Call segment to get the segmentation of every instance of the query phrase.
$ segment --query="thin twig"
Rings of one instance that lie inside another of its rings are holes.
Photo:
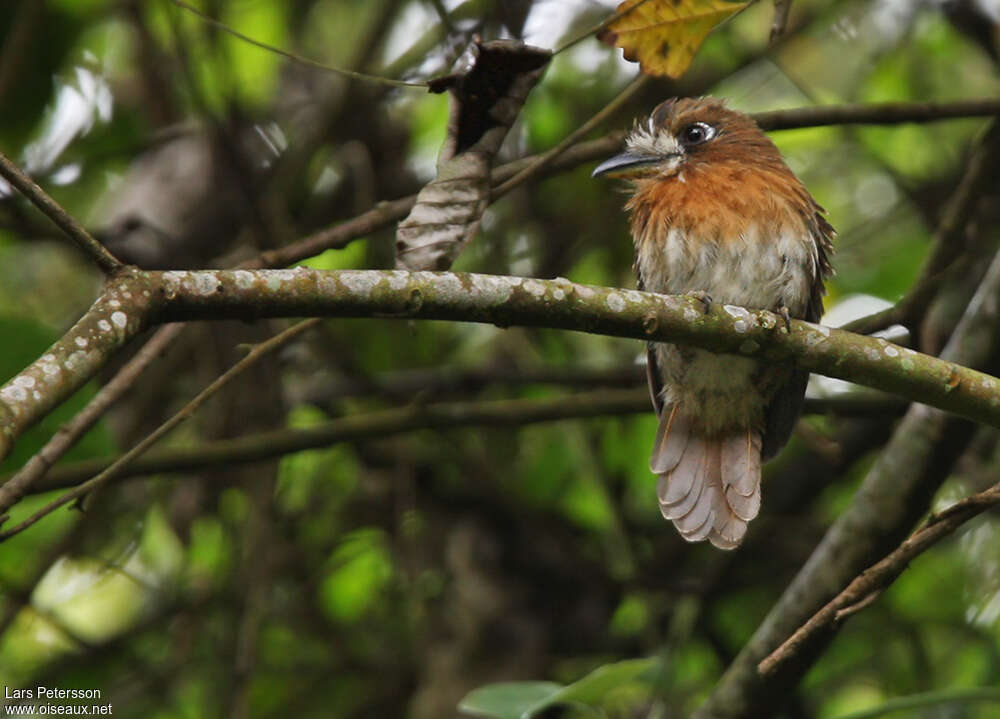
[[[189,448],[171,448],[149,453],[133,462],[116,476],[116,480],[154,474],[183,473],[260,461],[304,450],[328,447],[339,442],[352,442],[415,431],[481,426],[518,426],[541,422],[643,413],[651,411],[648,390],[608,389],[530,400],[461,401],[423,405],[417,402],[407,407],[354,414],[304,429],[289,429],[243,435],[239,438],[214,441]],[[806,400],[804,414],[827,414],[844,417],[864,417],[898,413],[907,403],[893,399],[855,403],[849,399],[834,398],[826,400]],[[39,493],[73,486],[107,468],[116,458],[79,460],[54,467],[30,491]]]
[[[646,413],[652,410],[647,391],[643,390],[605,390],[535,399],[444,402],[425,405],[417,402],[404,407],[361,413],[336,419],[306,428],[282,429],[204,443],[196,447],[163,449],[136,460],[116,474],[116,480],[143,475],[199,471],[208,468],[267,460],[303,450],[327,447],[340,442],[356,442],[415,431],[470,427],[514,427],[545,422]],[[54,468],[35,489],[39,492],[68,487],[103,470],[116,460],[97,459],[80,461]]]
[[[1000,98],[985,98],[945,102],[911,102],[856,104],[808,107],[757,113],[752,116],[759,126],[766,130],[784,130],[833,125],[922,123],[950,119],[972,117],[987,117],[1000,115]]]
[[[195,15],[208,24],[251,45],[279,55],[299,64],[313,68],[358,80],[397,87],[417,87],[426,88],[428,84],[423,81],[405,81],[371,75],[355,71],[348,70],[324,64],[254,39],[232,28],[182,0],[170,0],[174,5]]]
[[[923,527],[908,538],[895,550],[879,562],[861,573],[838,595],[797,630],[775,650],[757,665],[759,673],[766,676],[776,671],[783,663],[793,660],[801,649],[818,633],[837,623],[839,612],[857,605],[866,606],[871,595],[880,593],[894,581],[917,556],[953,532],[963,524],[984,511],[1000,504],[1000,482],[988,489],[959,501],[942,512],[931,517]]]
[[[111,273],[123,267],[123,263],[116,258],[79,223],[39,186],[2,153],[0,153],[0,175],[29,200],[56,225],[106,273]]]
[[[243,358],[215,380],[174,415],[99,474],[51,502],[17,525],[0,533],[0,541],[4,541],[26,529],[57,509],[104,485],[113,479],[131,463],[181,423],[192,416],[202,405],[232,381],[269,353],[281,347],[321,322],[320,318],[313,318],[298,323],[266,341],[257,345]]]
[[[608,118],[614,114],[640,90],[646,85],[650,78],[646,75],[639,75],[614,98],[592,117],[568,135],[554,147],[538,156],[531,164],[495,188],[491,194],[491,198],[499,198],[515,187],[534,177],[547,167],[560,155]]]
[[[752,116],[763,129],[776,131],[807,127],[839,124],[925,122],[963,117],[987,116],[1000,113],[1000,99],[988,99],[935,104],[921,103],[898,103],[801,108],[756,114]],[[279,267],[289,265],[326,250],[343,248],[355,239],[373,233],[405,217],[415,203],[416,195],[381,203],[372,209],[285,247],[264,253],[244,264],[245,268]],[[564,150],[537,173],[543,175],[562,171],[605,157],[619,148],[624,136],[623,131],[613,131],[599,139],[578,143]],[[546,155],[541,153],[516,160],[497,167],[492,174],[496,194],[501,186],[506,193],[513,189],[510,179]]]
[[[0,487],[0,517],[31,489],[32,485],[49,471],[50,467],[74,445],[134,383],[136,379],[180,334],[184,325],[172,324],[161,328],[76,415],[58,430],[40,450],[14,475]]]
[[[569,40],[553,50],[553,55],[557,55],[567,50],[591,36],[600,32],[640,7],[651,0],[638,0],[640,1],[623,10],[619,10],[592,27]]]

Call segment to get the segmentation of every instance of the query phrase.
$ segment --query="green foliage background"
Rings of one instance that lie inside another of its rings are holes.
[[[679,717],[698,706],[854,491],[878,444],[858,452],[830,479],[815,479],[853,420],[811,415],[765,479],[766,504],[746,546],[733,555],[682,542],[658,515],[646,461],[656,422],[647,414],[542,425],[411,432],[294,454],[278,462],[131,481],[103,492],[86,512],[66,509],[0,546],[0,685],[99,688],[117,717],[452,716],[458,704],[487,716]],[[165,235],[162,258],[192,266],[215,266],[347,219],[385,200],[411,194],[430,178],[449,117],[446,97],[355,82],[301,67],[217,31],[164,0],[24,0],[0,5],[0,150],[26,167],[65,207],[104,237],[135,242],[115,230],[124,192],[157,172],[177,172],[214,214],[200,235],[189,215]],[[513,382],[541,368],[567,372],[630,368],[641,350],[636,342],[588,335],[439,323],[332,321],[168,440],[176,447],[282,426],[307,427],[338,417],[420,402],[559,396],[577,389],[568,381]],[[601,131],[620,128],[670,94],[712,93],[749,112],[827,103],[937,100],[998,95],[997,43],[929,4],[890,12],[891,3],[799,0],[788,37],[766,49],[772,5],[759,2],[711,36],[688,76],[676,83],[656,81]],[[982,518],[918,560],[875,605],[851,619],[782,711],[788,716],[840,719],[903,695],[995,687],[1000,679],[1000,540],[996,515]],[[917,125],[810,128],[772,135],[840,232],[827,309],[862,295],[867,311],[898,299],[913,282],[943,207],[985,122],[969,119]],[[206,0],[197,6],[249,36],[329,64],[401,78],[443,73],[473,33],[526,35],[527,41],[551,45],[604,17],[609,8],[587,2],[442,3],[453,14],[450,32],[424,0]],[[631,256],[620,195],[581,167],[523,186],[495,203],[455,269],[632,287]],[[100,279],[27,204],[4,193],[0,202],[0,367],[9,378],[36,356],[86,308]],[[194,328],[153,375],[64,459],[107,456],[129,446],[239,356],[236,347],[272,334],[282,322]],[[608,103],[635,72],[590,39],[555,58],[507,142],[504,159],[546,150]],[[996,435],[984,432],[936,501],[936,507],[996,480]],[[384,267],[392,260],[391,227],[309,260],[320,268]],[[13,472],[94,393],[90,385],[18,443],[0,471]],[[980,718],[998,715],[996,701],[911,710],[906,716]],[[205,142],[218,174],[181,175],[191,150],[169,144],[180,137]],[[164,183],[149,210],[190,202]],[[36,495],[15,507],[9,522],[21,520],[54,495]],[[493,377],[435,385],[429,380],[473,371]],[[982,243],[996,246],[996,225],[982,225]],[[28,36],[21,52],[5,52],[20,31]]]

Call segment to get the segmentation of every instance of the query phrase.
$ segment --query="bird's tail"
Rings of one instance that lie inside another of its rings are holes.
[[[758,513],[761,501],[761,435],[755,429],[743,429],[715,436],[704,436],[695,431],[690,422],[675,406],[662,412],[650,463],[651,471],[659,476],[657,489],[661,513],[672,522],[685,539],[692,542],[708,539],[715,547],[728,550],[736,548],[742,541],[749,523]]]

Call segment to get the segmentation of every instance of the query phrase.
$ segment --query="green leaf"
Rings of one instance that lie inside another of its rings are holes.
[[[475,716],[488,717],[495,719],[520,719],[531,716],[535,711],[550,704],[549,699],[563,689],[563,685],[551,682],[535,681],[507,682],[488,685],[472,691],[459,704],[459,711]]]
[[[582,704],[588,706],[599,706],[609,693],[625,685],[636,682],[651,683],[658,672],[660,662],[656,657],[623,661],[602,666],[570,685],[564,686],[549,682],[512,682],[492,684],[475,690],[466,696],[459,704],[459,710],[473,715],[501,719],[530,719],[546,708],[559,704]]]

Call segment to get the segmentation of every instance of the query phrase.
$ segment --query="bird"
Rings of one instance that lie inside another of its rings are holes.
[[[625,137],[625,151],[599,164],[592,175],[628,180],[632,192],[626,204],[635,251],[634,268],[639,289],[661,294],[687,294],[702,300],[708,313],[715,303],[779,312],[789,332],[792,318],[819,322],[826,280],[831,276],[834,230],[822,208],[788,166],[777,148],[750,116],[731,109],[720,98],[672,98],[661,103]],[[647,376],[658,423],[649,470],[656,475],[660,511],[688,542],[707,541],[724,551],[738,548],[761,507],[761,463],[775,456],[789,440],[803,404],[809,372],[790,367],[668,343],[650,342],[647,348]]]

